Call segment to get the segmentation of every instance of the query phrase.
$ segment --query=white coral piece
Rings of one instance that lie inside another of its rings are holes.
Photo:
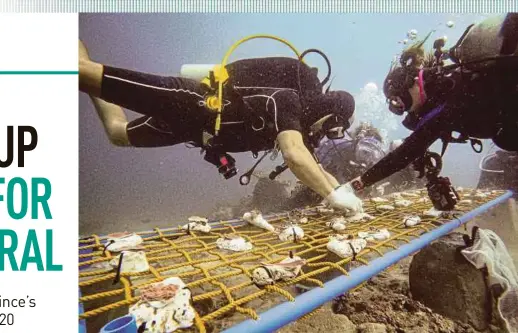
[[[235,235],[227,235],[222,238],[218,238],[216,241],[216,245],[218,248],[232,251],[237,252],[241,252],[251,250],[253,246],[250,242],[248,242],[243,238],[239,236]]]
[[[374,217],[366,213],[358,213],[354,215],[347,218],[346,221],[349,222],[360,222],[364,221],[373,220],[374,218]]]
[[[365,239],[360,238],[354,239],[349,239],[346,237],[342,237],[339,235],[335,236],[332,236],[327,244],[327,249],[330,251],[343,258],[346,258],[357,254],[366,247],[367,243]]]
[[[378,205],[380,206],[376,206],[376,209],[384,211],[390,211],[395,209],[395,207],[391,205]]]
[[[326,222],[326,226],[331,227],[333,230],[338,231],[342,231],[346,229],[346,225],[347,223],[346,219],[342,216],[338,216],[340,217],[335,217],[330,220],[331,221]]]
[[[289,257],[284,259],[280,262],[276,264],[265,264],[255,269],[252,273],[252,279],[255,284],[262,286],[272,284],[278,281],[288,281],[298,276],[300,272],[302,267],[306,262],[298,256],[295,256],[291,258]]]
[[[357,237],[365,239],[368,241],[376,241],[374,240],[381,241],[390,238],[390,232],[386,228],[380,229],[372,231],[364,232],[359,232]]]
[[[457,212],[458,211],[453,210],[449,211],[444,211],[438,210],[433,207],[428,210],[423,212],[423,216],[428,217],[449,217],[453,214]]]
[[[418,216],[407,216],[403,218],[404,224],[404,225],[408,227],[412,227],[420,223],[421,222],[421,218]]]
[[[419,196],[418,194],[411,192],[402,192],[402,194],[401,192],[402,196],[412,198],[418,198]]]
[[[208,219],[196,216],[193,216],[188,219],[190,222],[182,226],[181,229],[184,230],[200,231],[205,233],[209,233],[211,229],[210,223],[209,225],[208,223]]]
[[[133,273],[144,272],[149,270],[149,265],[144,251],[132,252],[134,251],[122,251],[121,254],[111,259],[109,263],[111,267],[116,268],[118,267],[121,256],[122,254],[122,262],[120,272],[123,273]]]
[[[190,301],[191,299],[191,293],[181,279],[177,277],[172,277],[153,285],[156,286],[164,286],[173,285],[177,287],[177,291],[174,296],[168,299],[158,300],[140,300],[130,308],[129,312],[135,316],[138,328],[146,322],[144,333],[168,333],[176,331],[177,329],[188,328],[192,326],[195,318],[195,313]]]
[[[389,198],[396,200],[402,200],[404,199],[401,193],[399,192],[394,192],[389,195]]]
[[[134,249],[139,247],[139,245],[143,243],[143,238],[135,233],[119,233],[108,235],[106,250],[113,252],[121,252],[121,251]]]
[[[427,203],[431,200],[427,197],[422,197],[415,202],[419,203]]]
[[[407,207],[413,204],[413,202],[408,200],[402,199],[404,200],[396,200],[394,203],[395,206],[398,207]]]
[[[278,236],[281,241],[295,241],[296,237],[296,240],[300,240],[304,238],[304,232],[302,228],[298,226],[294,225],[290,226],[289,226],[281,231]]]
[[[302,217],[299,219],[299,223],[302,224],[306,224],[308,222],[308,218],[306,217]]]
[[[253,225],[258,227],[272,232],[276,229],[269,223],[265,220],[260,212],[256,210],[251,210],[253,211],[247,212],[243,215],[243,220]]]

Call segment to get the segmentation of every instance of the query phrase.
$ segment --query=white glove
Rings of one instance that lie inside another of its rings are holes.
[[[354,191],[349,183],[347,183],[334,190],[325,198],[329,205],[337,209],[349,211],[352,215],[359,213],[363,213],[362,200],[355,195]]]

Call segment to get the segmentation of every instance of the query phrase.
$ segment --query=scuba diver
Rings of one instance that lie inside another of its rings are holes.
[[[340,140],[328,140],[325,137],[316,152],[317,156],[325,170],[331,173],[340,183],[344,183],[360,175],[382,158],[385,154],[383,147],[384,142],[382,137],[378,130],[368,122],[361,122],[359,126],[350,134],[350,138],[344,138]]]
[[[383,138],[377,129],[369,123],[365,122],[361,122],[348,136],[338,140],[331,140],[324,138],[316,151],[316,154],[324,169],[337,179],[339,183],[345,183],[360,175],[366,170],[373,165],[385,155],[383,148]],[[302,184],[298,184],[292,192],[286,209],[293,209],[305,206],[318,204],[323,198],[306,186]],[[366,196],[366,192],[361,195]]]
[[[384,91],[390,111],[398,115],[408,113],[402,124],[413,132],[402,144],[359,177],[349,182],[357,192],[370,186],[402,169],[411,163],[415,163],[421,166],[421,173],[430,176],[427,186],[429,194],[436,209],[449,210],[456,204],[458,197],[448,178],[437,176],[442,165],[440,159],[449,142],[470,143],[476,152],[480,152],[482,147],[481,139],[492,139],[495,144],[503,150],[518,151],[518,13],[510,13],[506,15],[493,17],[476,24],[470,25],[455,45],[448,50],[444,50],[445,39],[437,39],[434,44],[435,53],[426,56],[422,46],[431,33],[422,41],[406,50],[400,58],[399,65],[393,65],[384,83]],[[426,152],[428,148],[438,139],[442,139],[443,147],[442,154]],[[445,65],[447,59],[451,60],[453,64]],[[458,137],[453,137],[454,132],[461,133]]]
[[[101,64],[91,60],[83,43],[79,40],[79,90],[90,96],[111,142],[117,146],[156,147],[170,146],[182,143],[201,148],[205,155],[205,160],[215,165],[223,176],[228,179],[236,175],[235,161],[229,153],[251,151],[256,158],[259,152],[264,152],[259,161],[271,152],[275,155],[280,151],[284,160],[284,169],[289,168],[297,178],[324,198],[332,207],[353,213],[362,211],[362,203],[348,184],[339,185],[338,181],[323,169],[314,155],[314,150],[324,135],[333,140],[343,137],[355,109],[354,98],[348,92],[323,90],[330,77],[330,62],[322,52],[312,49],[304,52],[297,58],[281,57],[242,59],[214,69],[202,82],[182,77],[164,77]],[[307,66],[302,59],[309,52],[319,53],[327,62],[329,69],[326,79],[320,82],[317,69]],[[144,115],[138,119],[128,122],[122,107]],[[225,90],[215,88],[215,80],[224,83]],[[245,184],[252,170],[241,177]],[[218,112],[214,112],[214,105],[218,106]]]
[[[359,126],[351,133],[351,138],[336,140],[327,140],[324,138],[322,143],[317,150],[317,155],[323,167],[335,177],[340,183],[344,183],[353,179],[359,176],[365,172],[388,153],[394,150],[402,144],[403,140],[393,140],[389,145],[387,153],[383,148],[384,144],[383,138],[378,129],[368,122],[361,122]],[[412,165],[399,171],[388,177],[385,181],[381,181],[373,186],[372,190],[376,192],[362,193],[362,196],[373,195],[382,195],[406,190],[417,187],[421,184]]]

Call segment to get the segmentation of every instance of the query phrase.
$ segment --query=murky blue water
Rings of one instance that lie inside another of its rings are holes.
[[[401,119],[388,112],[383,95],[371,85],[365,90],[366,84],[373,83],[380,87],[395,55],[401,51],[409,30],[415,29],[421,38],[433,29],[437,29],[427,45],[431,46],[434,39],[446,35],[449,47],[454,44],[469,24],[483,19],[486,15],[421,14],[417,15],[345,14],[283,14],[228,14],[222,15],[158,14],[132,14],[116,15],[82,14],[80,20],[80,37],[86,44],[93,59],[109,65],[164,75],[177,75],[183,63],[219,63],[232,43],[250,34],[272,34],[287,39],[299,49],[317,48],[325,52],[331,60],[334,79],[332,88],[347,90],[355,96],[357,105],[356,122],[370,120],[377,126],[386,130],[388,140],[406,137],[410,133],[400,125]],[[222,180],[213,166],[204,161],[198,150],[188,149],[182,146],[148,149],[119,148],[110,144],[89,98],[81,93],[80,101],[80,233],[87,233],[128,229],[138,230],[167,225],[195,214],[207,214],[219,203],[236,201],[253,190],[253,183],[247,187],[239,185],[238,177]],[[457,186],[475,186],[479,174],[478,163],[482,155],[473,153],[469,145],[452,145],[446,153],[443,174],[451,177]],[[238,48],[231,59],[278,55],[293,55],[285,45],[269,40],[252,40]],[[324,61],[317,55],[309,55],[307,62],[320,68],[320,77],[324,77],[327,69]],[[254,163],[250,153],[235,156],[242,172]],[[265,161],[259,169],[269,172],[282,161],[280,157],[275,162]],[[280,179],[293,179],[290,173],[285,173]],[[449,29],[445,23],[451,20],[456,24]],[[440,142],[431,147],[436,151],[440,151]],[[129,112],[131,119],[137,115]],[[485,151],[491,146],[486,143]]]

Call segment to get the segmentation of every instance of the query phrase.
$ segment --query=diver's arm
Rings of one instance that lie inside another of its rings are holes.
[[[335,188],[340,185],[339,183],[334,176],[329,173],[325,170],[321,164],[318,164],[320,168],[328,180],[331,184],[333,188]]]
[[[441,130],[444,125],[444,120],[438,117],[414,132],[397,148],[382,159],[367,171],[358,179],[363,187],[368,187],[380,181],[401,170],[407,166],[425,153],[428,148],[440,137]]]
[[[295,93],[287,91],[283,93],[281,92],[276,96],[277,108],[284,111],[281,117],[278,117],[278,129],[277,141],[284,158],[285,162],[298,179],[315,192],[324,197],[327,202],[331,207],[351,213],[355,213],[362,212],[362,203],[360,199],[356,197],[349,186],[340,186],[334,187],[313,156],[304,143],[300,121],[302,113],[302,108],[300,104],[299,96]]]
[[[334,188],[322,170],[316,162],[314,158],[304,144],[302,136],[300,132],[295,130],[287,130],[279,133],[277,137],[277,140],[285,162],[297,178],[317,193],[323,197],[327,197],[332,192]]]

